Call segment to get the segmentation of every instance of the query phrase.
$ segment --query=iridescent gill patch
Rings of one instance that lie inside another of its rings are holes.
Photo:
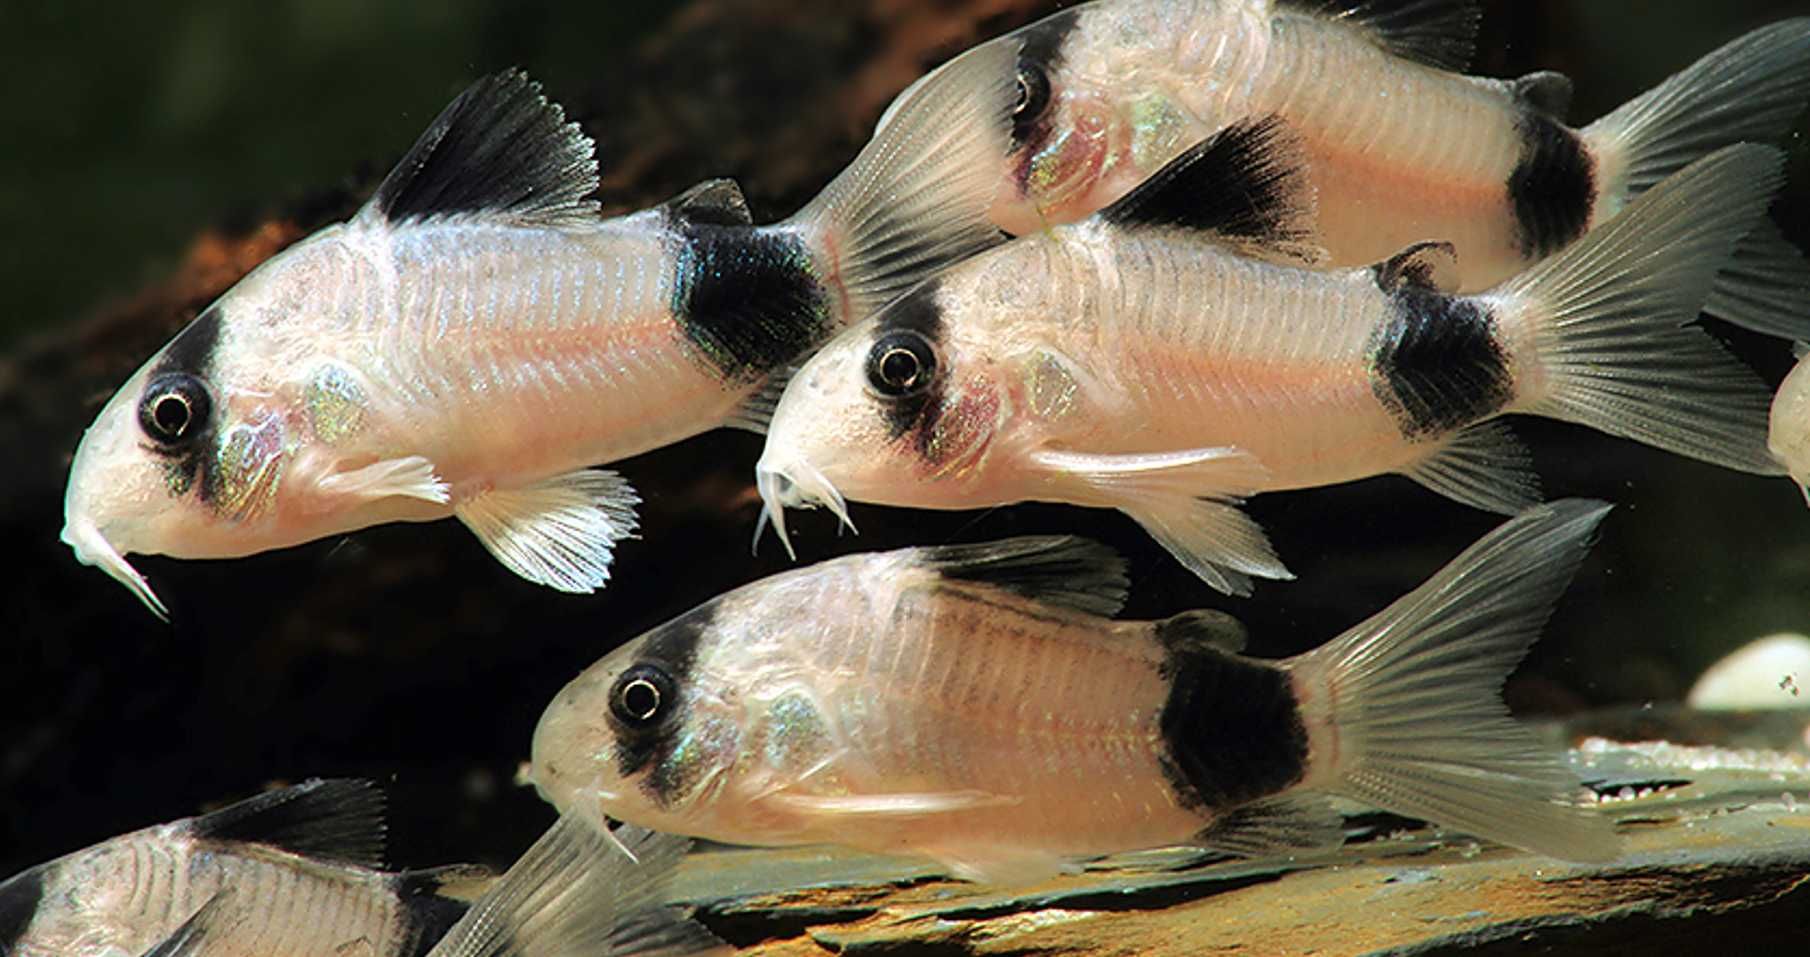
[[[1180,152],[1186,123],[1182,114],[1167,96],[1152,91],[1129,104],[1128,112],[1132,133],[1130,148],[1132,161],[1139,171],[1153,172]]]
[[[820,712],[812,700],[801,691],[791,691],[768,704],[765,719],[766,732],[765,753],[767,764],[776,769],[798,771],[807,770],[822,760],[830,751],[830,735]]]
[[[273,413],[256,421],[234,426],[221,437],[213,462],[207,470],[208,498],[217,513],[231,519],[242,521],[254,518],[268,507],[275,495],[280,480],[283,457],[283,430],[280,418]]]
[[[362,388],[341,366],[329,364],[321,367],[310,380],[305,391],[305,408],[313,433],[319,441],[331,445],[353,437],[361,431],[367,419],[367,400]]]
[[[740,731],[734,723],[717,716],[705,716],[699,720],[686,723],[677,734],[669,753],[656,767],[650,782],[654,792],[663,804],[670,806],[693,798],[733,762],[740,745]]]

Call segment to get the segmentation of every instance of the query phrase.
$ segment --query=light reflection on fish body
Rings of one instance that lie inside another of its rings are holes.
[[[1717,148],[1741,141],[1778,142],[1810,99],[1810,18],[1782,21],[1741,37],[1627,106],[1579,130],[1566,125],[1570,81],[1551,72],[1505,81],[1465,76],[1481,12],[1474,3],[1422,6],[1404,18],[1394,5],[1292,3],[1282,0],[1098,0],[1067,8],[999,40],[1024,45],[1016,70],[1022,92],[1012,150],[1003,160],[993,220],[1016,236],[1083,219],[1111,204],[1193,144],[1233,124],[1277,115],[1302,135],[1304,164],[1320,197],[1315,236],[1332,268],[1368,265],[1420,241],[1447,241],[1458,247],[1458,289],[1472,293],[1498,284],[1610,218],[1634,195]],[[1772,234],[1753,237],[1750,274],[1728,276],[1715,314],[1774,335],[1808,329],[1786,295],[1761,305],[1746,295],[1767,290],[1762,273],[1794,290],[1798,302],[1810,289],[1810,273],[1791,244]]]
[[[299,243],[248,274],[125,383],[85,434],[71,470],[64,535],[82,561],[101,566],[161,614],[165,610],[125,554],[210,558],[242,556],[394,521],[460,518],[501,562],[527,579],[568,591],[592,591],[607,581],[614,544],[634,531],[637,495],[618,474],[591,468],[725,425],[753,423],[743,408],[777,368],[942,265],[998,242],[984,215],[993,187],[983,161],[1003,149],[1010,99],[1008,49],[926,82],[836,181],[792,218],[756,227],[735,184],[712,180],[655,209],[604,219],[588,197],[598,180],[591,142],[519,72],[481,79],[444,111],[358,214]]]
[[[1779,180],[1779,153],[1756,144],[1726,148],[1641,196],[1617,222],[1499,288],[1472,297],[1453,292],[1451,247],[1421,243],[1370,269],[1335,273],[1242,256],[1226,248],[1271,243],[1273,260],[1288,258],[1307,190],[1289,169],[1287,127],[1271,122],[1231,127],[1176,161],[1148,185],[1091,220],[1029,236],[960,264],[832,340],[799,370],[778,404],[756,474],[782,539],[784,507],[859,501],[926,508],[983,508],[1030,500],[1121,509],[1211,585],[1247,593],[1253,579],[1290,577],[1261,530],[1234,506],[1245,496],[1398,473],[1464,503],[1510,514],[1540,498],[1525,449],[1494,419],[1513,412],[1562,418],[1727,467],[1768,475],[1783,471],[1764,448],[1766,391],[1756,378],[1688,324],[1737,240],[1761,214]],[[1202,202],[1210,183],[1237,200]]]
[[[1111,552],[1074,538],[1028,539],[849,556],[746,585],[620,647],[570,682],[548,706],[535,732],[531,775],[544,796],[564,812],[602,822],[607,817],[732,843],[767,845],[827,843],[932,858],[969,880],[1012,882],[1041,879],[1093,856],[1176,843],[1199,843],[1251,853],[1338,843],[1337,815],[1271,804],[1317,789],[1355,795],[1340,761],[1363,767],[1372,740],[1345,708],[1405,732],[1388,745],[1406,766],[1426,759],[1472,765],[1473,771],[1437,770],[1388,799],[1393,771],[1383,771],[1369,801],[1412,815],[1418,787],[1450,799],[1434,819],[1565,858],[1598,858],[1615,853],[1607,826],[1570,803],[1568,775],[1490,702],[1574,568],[1604,508],[1575,501],[1529,512],[1468,552],[1421,590],[1320,650],[1294,659],[1268,662],[1239,656],[1243,630],[1220,614],[1193,611],[1161,622],[1111,621],[1125,594],[1123,566]],[[1402,710],[1371,696],[1373,680],[1447,689]],[[1496,625],[1472,628],[1463,603],[1485,593],[1495,600]],[[1462,659],[1468,678],[1429,686],[1430,674]],[[1273,829],[1267,845],[1251,829],[1260,821]],[[1515,823],[1491,820],[1512,806]]]

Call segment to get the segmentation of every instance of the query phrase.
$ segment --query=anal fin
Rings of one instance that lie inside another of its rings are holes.
[[[455,505],[455,514],[472,530],[493,556],[522,578],[565,592],[586,594],[606,584],[615,543],[633,534],[637,526],[634,508],[641,501],[625,478],[612,471],[589,469],[576,471],[521,488],[492,490]]]
[[[1343,819],[1323,796],[1309,792],[1287,792],[1276,796],[1247,803],[1217,813],[1212,825],[1194,840],[1199,846],[1247,857],[1300,853],[1338,847],[1344,840]]]
[[[1203,448],[1170,453],[1094,454],[1047,450],[1032,454],[1034,465],[1079,488],[1073,502],[1117,508],[1137,521],[1187,568],[1216,589],[1235,595],[1250,594],[1252,577],[1290,580],[1293,576],[1276,555],[1261,527],[1236,507],[1243,497],[1264,487],[1268,471],[1252,456],[1237,448]]]
[[[1466,505],[1505,515],[1513,515],[1543,500],[1538,478],[1533,468],[1531,454],[1506,423],[1499,420],[1490,420],[1470,427],[1449,438],[1437,452],[1405,472],[1408,477],[1426,488]]]
[[[308,857],[374,868],[382,867],[385,841],[385,796],[380,786],[364,779],[315,779],[293,786],[268,792],[188,820],[188,831],[199,840],[261,844]]]

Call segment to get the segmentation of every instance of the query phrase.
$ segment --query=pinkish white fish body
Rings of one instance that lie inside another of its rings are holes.
[[[1765,446],[1765,387],[1690,323],[1735,243],[1760,217],[1780,180],[1779,152],[1757,144],[1726,148],[1643,194],[1615,221],[1513,280],[1477,296],[1453,292],[1451,247],[1424,243],[1370,269],[1332,273],[1240,256],[1226,248],[1269,245],[1275,260],[1297,252],[1308,194],[1288,159],[1287,130],[1271,120],[1218,133],[1096,218],[1017,240],[965,262],[836,337],[797,372],[777,406],[757,472],[760,489],[784,541],[784,506],[825,504],[845,515],[846,500],[929,508],[981,508],[1032,500],[1115,508],[1131,516],[1200,577],[1224,591],[1247,593],[1251,577],[1290,577],[1260,529],[1235,506],[1245,496],[1398,473],[1467,504],[1510,513],[1540,499],[1526,452],[1497,418],[1514,412],[1560,418],[1741,471],[1780,474]]]
[[[323,932],[321,907],[309,898],[270,897],[258,886],[234,885],[221,889],[145,957],[345,957],[350,954],[392,957],[566,957],[581,954],[609,957],[659,954],[668,957],[722,950],[721,942],[691,920],[659,906],[659,895],[691,841],[627,826],[607,832],[577,818],[561,817],[438,938],[414,942],[405,950],[386,949],[383,937],[336,936]]]
[[[1574,802],[1577,781],[1505,712],[1498,688],[1532,642],[1575,569],[1606,506],[1572,500],[1538,508],[1505,524],[1414,592],[1315,651],[1279,662],[1241,657],[1242,628],[1214,612],[1191,612],[1158,622],[1112,621],[1125,596],[1124,565],[1110,550],[1073,538],[1031,538],[850,556],[765,579],[727,594],[619,648],[569,683],[544,712],[533,740],[532,779],[561,812],[601,822],[607,817],[726,842],[757,845],[830,844],[934,859],[968,880],[1035,881],[1092,856],[1188,843],[1253,854],[1337,845],[1343,828],[1323,797],[1333,793],[1564,859],[1605,859],[1617,852],[1608,824]]]
[[[410,956],[440,937],[465,909],[464,902],[441,895],[442,883],[473,877],[469,868],[394,873],[380,870],[384,839],[382,793],[366,781],[314,781],[258,796],[211,813],[130,833],[26,870],[0,884],[0,951],[12,957],[133,957],[148,953],[217,895],[230,890],[242,905],[270,908],[292,916],[305,933],[287,934],[296,945],[328,949],[363,940],[374,957]],[[273,957],[304,952],[296,949],[266,950]]]
[[[1801,360],[1779,387],[1771,408],[1768,444],[1772,453],[1804,491],[1807,504],[1810,504],[1810,347],[1800,343],[1797,350]]]
[[[734,183],[711,181],[656,209],[605,220],[588,197],[598,180],[591,142],[521,74],[510,72],[478,81],[444,111],[354,218],[324,229],[264,264],[214,303],[120,388],[84,436],[70,473],[63,538],[162,615],[163,605],[123,556],[134,553],[205,559],[240,556],[388,522],[460,518],[511,571],[562,591],[591,591],[607,581],[614,544],[634,531],[636,494],[618,474],[592,467],[743,420],[772,372],[926,275],[998,240],[984,213],[993,188],[983,160],[1003,148],[1010,101],[1010,51],[1002,48],[920,86],[844,173],[793,218],[756,227]]]
[[[1276,116],[1300,133],[1304,166],[1319,197],[1313,239],[1328,251],[1328,268],[1367,266],[1421,241],[1449,242],[1458,250],[1457,289],[1470,293],[1497,285],[1614,216],[1632,197],[1719,147],[1742,141],[1778,142],[1810,99],[1810,18],[1774,23],[1734,40],[1620,109],[1579,130],[1565,124],[1571,82],[1554,72],[1505,81],[1465,76],[1482,11],[1468,0],[1099,0],[1067,8],[998,41],[1021,46],[1016,72],[1021,92],[1010,152],[994,167],[1000,179],[993,220],[1014,235],[1080,220],[1111,204],[1195,143],[1228,126]],[[1810,273],[1798,251],[1769,226],[1746,243],[1738,269],[1725,275],[1710,308],[1715,314],[1771,334],[1804,337],[1809,329],[1798,306],[1810,293]]]

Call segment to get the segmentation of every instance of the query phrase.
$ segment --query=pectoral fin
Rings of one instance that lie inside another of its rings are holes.
[[[633,534],[637,526],[634,508],[641,500],[624,478],[607,470],[580,470],[520,488],[493,490],[455,505],[455,513],[503,565],[530,581],[567,592],[586,594],[606,584],[615,543]]]
[[[352,471],[335,473],[320,480],[318,488],[329,496],[345,496],[367,501],[391,497],[413,498],[437,504],[448,503],[450,495],[449,486],[438,477],[433,463],[420,455],[383,460]]]
[[[1077,503],[1115,507],[1137,521],[1185,566],[1213,587],[1230,594],[1250,594],[1252,577],[1289,580],[1293,577],[1274,552],[1261,528],[1235,506],[1243,497],[1263,488],[1268,474],[1259,461],[1241,449],[1225,447],[1163,453],[1100,455],[1060,451],[1035,452],[1031,459],[1040,468],[1080,485]]]

